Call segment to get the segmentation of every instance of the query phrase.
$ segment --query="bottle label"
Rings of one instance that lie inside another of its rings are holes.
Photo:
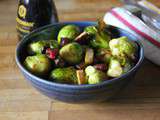
[[[25,19],[27,11],[27,10],[24,5],[20,5],[18,11],[18,13],[20,17]]]
[[[34,22],[30,22],[26,21],[25,20],[27,14],[27,10],[25,6],[24,5],[20,5],[18,9],[18,15],[16,19],[17,23],[16,29],[22,33],[26,34],[32,31],[33,25],[34,27]]]

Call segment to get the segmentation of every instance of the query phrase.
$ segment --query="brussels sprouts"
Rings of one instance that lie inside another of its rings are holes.
[[[30,44],[29,43],[28,49],[28,53],[31,54],[41,54],[44,49],[44,48],[49,47],[53,49],[54,48],[58,48],[58,44],[57,41],[53,40],[39,40],[41,41],[34,42]]]
[[[48,47],[52,48],[50,49],[55,49],[59,47],[58,44],[59,43],[55,40],[49,40],[48,42],[47,40]]]
[[[112,52],[112,55],[119,56],[123,56],[127,55],[129,57],[133,57],[135,53],[136,49],[135,45],[130,41],[129,41],[127,37],[123,36],[125,37],[116,38],[118,39],[113,39],[109,42],[109,46]]]
[[[109,44],[110,36],[109,36],[104,32],[99,32],[101,33],[96,33],[94,39],[93,37],[93,41],[92,39],[90,43],[92,47],[97,48],[104,48],[109,49],[109,45],[107,44]]]
[[[76,64],[81,62],[82,58],[83,51],[81,46],[77,43],[73,42],[74,43],[70,43],[61,48],[59,53],[62,59],[63,59],[70,64]]]
[[[40,54],[33,56],[29,56],[25,59],[24,64],[24,65],[26,68],[27,69],[31,72],[38,75],[44,75],[49,72],[51,65],[50,61],[45,55]]]
[[[103,20],[99,20],[97,26],[87,26],[82,33],[77,25],[67,25],[63,27],[59,32],[57,37],[57,41],[53,40],[44,40],[36,41],[32,43],[27,46],[27,51],[30,56],[26,57],[24,62],[24,66],[32,73],[39,76],[50,77],[50,79],[58,83],[79,84],[77,85],[86,84],[97,84],[102,82],[110,77],[120,77],[123,73],[127,73],[133,66],[136,61],[136,51],[137,46],[132,42],[128,40],[126,36],[110,40],[113,37],[109,30],[109,26],[104,23]],[[52,70],[51,66],[55,67]],[[45,37],[48,38],[46,33]]]
[[[85,28],[84,31],[91,35],[94,35],[98,32],[95,26],[89,26]]]
[[[63,83],[76,83],[77,82],[76,69],[73,68],[73,67],[70,67],[66,68],[57,68],[52,71],[50,77],[52,79],[56,82]]]
[[[97,71],[93,66],[88,66],[87,68],[86,66],[85,72],[87,76],[89,76],[93,74]]]
[[[99,71],[94,74],[90,76],[89,76],[88,80],[88,84],[97,84],[103,82],[106,78],[106,77],[105,73],[104,73],[100,71]]]
[[[105,80],[107,77],[105,73],[96,69],[92,66],[88,66],[85,70],[86,75],[88,79],[88,84],[96,84],[101,82]]]
[[[102,31],[98,31],[96,27],[94,26],[90,26],[86,27],[84,31],[88,33],[90,35],[94,36],[90,43],[92,47],[97,48],[107,48],[108,50],[109,46],[108,43],[110,39],[110,37],[106,32]]]
[[[126,73],[133,67],[134,63],[132,60],[126,57],[117,57],[117,59],[120,63],[123,68],[123,73]]]
[[[45,46],[47,46],[48,43],[44,40],[39,41],[35,42],[34,42],[30,44],[29,43],[28,49],[27,49],[29,54],[41,54]]]
[[[109,68],[107,72],[107,75],[111,77],[119,77],[121,74],[122,76],[123,70],[119,61],[117,61],[119,60],[115,58],[111,58],[109,65]]]
[[[117,58],[119,61],[122,67],[123,66],[126,64],[127,60],[127,58],[125,57],[117,57]]]
[[[60,31],[58,35],[58,43],[61,44],[61,40],[62,38],[66,38],[70,40],[71,41],[73,41],[80,33],[80,31],[78,27],[74,25],[67,25],[63,27]]]

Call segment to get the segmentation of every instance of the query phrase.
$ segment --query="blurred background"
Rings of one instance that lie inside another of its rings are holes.
[[[98,18],[102,17],[106,11],[107,12],[110,8],[117,6],[121,6],[123,4],[119,1],[121,0],[54,0],[57,8],[60,21],[65,21],[84,20],[95,20]],[[3,31],[3,34],[5,32],[15,32],[15,26],[16,22],[15,20],[16,16],[16,12],[17,8],[18,0],[0,0],[0,16],[1,14],[0,21],[0,25],[1,29],[0,30],[4,30]],[[158,0],[147,0],[151,2],[152,2],[158,6],[160,6],[160,1]],[[6,25],[11,27],[7,28],[5,27]],[[1,33],[2,31],[1,31],[0,32]]]

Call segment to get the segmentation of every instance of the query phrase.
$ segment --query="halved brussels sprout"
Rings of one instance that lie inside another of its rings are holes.
[[[133,42],[129,41],[127,37],[124,36],[116,39],[112,39],[109,43],[109,46],[112,52],[112,55],[119,56],[123,56],[127,55],[127,56],[132,58],[134,56],[136,49],[135,44],[134,46]]]
[[[88,33],[90,35],[95,35],[98,31],[96,27],[94,26],[89,26],[85,28],[84,31]]]
[[[58,38],[58,43],[61,44],[61,40],[62,38],[66,38],[70,40],[71,43],[80,33],[80,29],[75,25],[67,25],[65,26],[59,31]]]
[[[53,40],[39,40],[41,41],[34,42],[30,44],[29,45],[27,49],[29,54],[41,54],[44,49],[45,48],[50,47],[48,48],[55,49],[53,48],[58,48],[58,44],[57,41]]]
[[[79,43],[72,42],[74,43],[70,43],[61,48],[59,53],[61,57],[62,58],[67,62],[70,64],[77,64],[81,62],[82,58],[83,51],[81,45],[77,44]]]
[[[85,70],[86,75],[88,79],[88,84],[96,84],[100,83],[106,79],[107,79],[107,77],[105,73],[96,69],[92,66],[88,66]]]
[[[45,40],[39,40],[41,41],[34,42],[30,44],[29,45],[27,49],[29,54],[41,54],[45,46],[49,45],[48,44]]]
[[[108,43],[110,39],[110,37],[107,33],[103,31],[99,31],[95,26],[89,26],[85,28],[84,31],[88,33],[88,34],[93,36],[93,38],[90,43],[92,47],[97,48],[107,48],[108,50],[109,46]]]
[[[103,32],[99,32],[101,33],[96,33],[94,39],[93,37],[93,41],[92,39],[90,43],[92,47],[97,48],[104,48],[109,49],[109,44],[110,36],[107,34]]]
[[[63,83],[74,83],[72,84],[77,83],[76,69],[75,69],[72,67],[68,67],[66,68],[57,68],[53,70],[52,71],[50,77],[52,79],[56,82]]]
[[[51,68],[51,64],[49,59],[45,56],[45,55],[40,54],[33,56],[29,56],[25,59],[24,64],[24,65],[26,68],[27,69],[31,72],[38,75],[44,75],[49,72],[50,68]]]
[[[93,66],[88,66],[87,68],[86,66],[85,72],[87,76],[89,76],[93,74],[97,71]]]
[[[114,58],[111,58],[109,65],[109,68],[107,72],[107,75],[111,77],[118,77],[122,75],[123,73],[123,68],[121,66],[120,61],[119,63],[118,59]]]

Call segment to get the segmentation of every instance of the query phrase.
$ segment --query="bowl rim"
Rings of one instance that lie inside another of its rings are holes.
[[[142,44],[139,40],[135,41],[137,42],[139,47],[140,47],[139,51],[140,55],[140,57],[138,61],[134,67],[126,73],[122,74],[120,77],[109,79],[111,80],[106,80],[100,83],[96,84],[84,84],[80,85],[68,84],[58,83],[50,81],[47,81],[47,79],[44,79],[37,76],[29,72],[21,63],[18,56],[18,51],[23,43],[25,42],[23,41],[27,41],[27,40],[30,36],[31,35],[38,32],[43,30],[49,27],[63,24],[89,24],[96,25],[96,22],[90,21],[72,21],[68,22],[62,22],[50,24],[43,27],[37,29],[33,31],[24,37],[18,44],[16,48],[16,52],[15,57],[16,62],[21,71],[21,72],[26,74],[30,77],[34,79],[34,81],[41,82],[41,83],[49,85],[49,86],[62,87],[74,89],[82,89],[87,88],[100,87],[105,85],[119,80],[125,78],[131,74],[131,73],[136,71],[140,66],[142,63],[144,59],[144,49]],[[120,30],[122,30],[130,34],[136,38],[137,38],[136,36],[123,29],[119,28],[115,26],[109,25],[110,26]],[[25,79],[27,79],[26,77]]]

